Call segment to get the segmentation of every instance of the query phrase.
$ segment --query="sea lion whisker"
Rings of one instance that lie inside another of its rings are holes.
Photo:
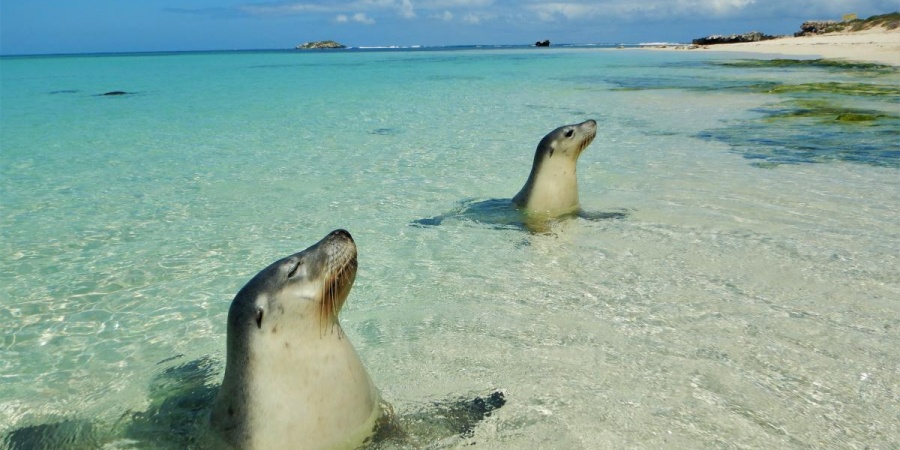
[[[331,295],[330,304],[332,319],[333,319],[332,326],[336,323],[340,307],[338,304],[339,301],[338,296],[338,290],[344,283],[344,275],[345,271],[342,267],[332,279],[331,284]],[[342,329],[339,328],[339,337],[343,337]]]
[[[319,314],[323,330],[327,328],[329,323],[333,326],[338,323],[337,319],[342,303],[343,305],[341,288],[347,284],[352,275],[348,264],[328,274],[323,284],[323,289],[320,295],[320,301]],[[343,336],[343,331],[339,330],[340,336]]]
[[[327,329],[330,317],[333,313],[334,294],[333,278],[329,273],[323,284],[322,292],[321,293],[319,311],[320,319],[323,330]]]

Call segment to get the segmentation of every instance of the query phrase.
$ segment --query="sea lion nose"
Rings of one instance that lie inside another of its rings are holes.
[[[336,238],[338,237],[347,239],[351,241],[352,243],[353,239],[351,235],[351,234],[347,231],[343,229],[339,229],[335,230],[330,233],[330,237]]]

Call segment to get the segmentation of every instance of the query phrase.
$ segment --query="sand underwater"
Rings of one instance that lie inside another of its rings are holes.
[[[900,442],[900,208],[900,79],[896,67],[702,52],[656,52],[582,47],[313,52],[242,52],[1,58],[0,255],[0,433],[9,442],[48,442],[75,448],[182,448],[193,446],[224,369],[227,306],[239,288],[268,263],[305,248],[336,227],[351,231],[359,249],[359,270],[340,322],[385,398],[407,417],[435,417],[448,399],[470,399],[502,388],[506,403],[468,431],[449,438],[416,435],[417,443],[381,442],[381,448],[599,448],[892,448]],[[595,216],[559,220],[541,234],[460,212],[473,203],[511,198],[525,182],[537,141],[553,127],[597,119],[597,137],[578,162],[581,207]],[[418,221],[440,215],[448,219],[424,227]]]

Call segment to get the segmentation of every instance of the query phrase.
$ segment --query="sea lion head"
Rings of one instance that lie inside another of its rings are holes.
[[[538,215],[544,218],[556,217],[571,214],[578,211],[580,207],[578,196],[576,165],[578,158],[594,139],[597,131],[597,124],[595,120],[588,120],[578,124],[565,125],[555,129],[543,137],[536,148],[531,171],[525,184],[512,201],[518,207],[531,215]]]
[[[597,129],[597,124],[595,120],[588,120],[578,124],[565,125],[557,128],[543,137],[536,148],[534,164],[535,166],[554,157],[563,157],[575,161],[581,154],[592,142],[596,135]]]
[[[338,315],[350,292],[357,270],[357,248],[350,234],[343,230],[335,230],[308,248],[274,262],[255,275],[236,295],[229,308],[225,375],[210,415],[211,427],[227,446],[239,448],[311,448],[354,447],[371,435],[380,412],[378,392],[339,323]]]
[[[315,244],[304,250],[274,262],[254,276],[237,294],[229,311],[229,329],[237,332],[229,335],[229,340],[247,338],[249,334],[262,330],[266,327],[271,330],[284,320],[305,322],[300,328],[318,324],[323,329],[338,322],[338,314],[349,294],[357,271],[357,248],[349,232],[342,230],[335,230]],[[310,316],[318,317],[317,321],[304,320]]]

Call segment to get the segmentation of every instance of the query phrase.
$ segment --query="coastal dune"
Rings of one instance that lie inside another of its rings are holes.
[[[893,12],[858,20],[855,14],[845,15],[841,21],[828,20],[822,21],[812,20],[800,24],[800,31],[791,36],[773,37],[757,31],[731,36],[714,35],[694,40],[692,45],[642,45],[643,48],[723,52],[736,52],[762,54],[776,56],[804,57],[872,63],[895,66],[900,66],[900,12]]]
[[[794,56],[798,57],[805,56],[885,64],[900,67],[900,27],[890,30],[880,27],[866,30],[853,32],[836,32],[812,36],[790,37],[783,37],[765,41],[714,45],[697,47],[696,50],[722,52],[740,52]]]

